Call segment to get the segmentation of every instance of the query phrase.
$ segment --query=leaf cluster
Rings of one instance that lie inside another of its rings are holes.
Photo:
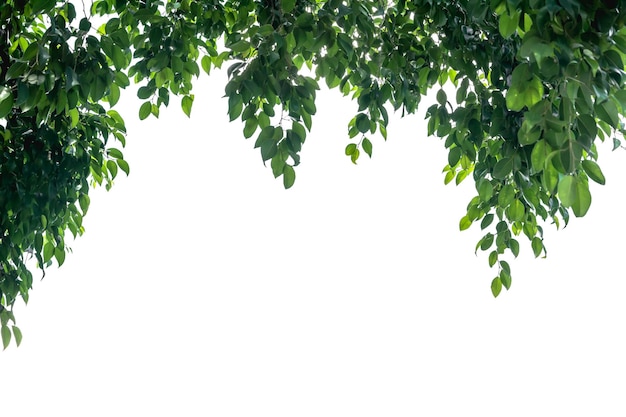
[[[590,182],[606,183],[598,161],[597,142],[609,139],[619,148],[625,111],[624,60],[626,49],[625,9],[621,1],[533,0],[404,1],[366,0],[241,0],[211,1],[187,0],[95,0],[87,11],[70,2],[50,0],[12,1],[0,5],[0,302],[0,317],[3,342],[22,339],[11,310],[18,296],[27,301],[33,278],[25,262],[31,256],[42,269],[66,259],[65,233],[83,234],[82,220],[89,206],[89,184],[103,184],[109,189],[119,170],[129,173],[129,166],[112,142],[126,143],[122,116],[113,109],[125,87],[138,82],[139,118],[154,117],[178,95],[183,112],[190,117],[194,100],[193,79],[227,63],[228,82],[225,87],[229,119],[242,121],[244,138],[253,138],[262,160],[290,189],[316,110],[316,95],[321,82],[358,102],[357,114],[346,123],[350,141],[344,152],[356,164],[363,152],[372,157],[374,135],[379,133],[386,141],[390,110],[413,115],[427,92],[436,88],[436,103],[427,109],[427,133],[441,138],[449,154],[443,171],[445,184],[473,178],[477,192],[459,223],[461,231],[478,222],[485,232],[475,249],[488,252],[488,263],[498,271],[491,285],[494,296],[511,286],[511,271],[505,255],[519,256],[519,236],[526,235],[535,256],[545,255],[542,222],[567,225],[570,214],[584,217],[591,204]]]

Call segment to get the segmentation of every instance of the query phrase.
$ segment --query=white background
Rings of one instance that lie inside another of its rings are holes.
[[[611,143],[600,146],[600,163],[607,177],[607,186],[592,185],[593,203],[588,215],[558,232],[546,224],[548,258],[534,260],[527,239],[520,237],[522,255],[512,263],[513,286],[494,300],[488,287],[496,271],[488,268],[485,252],[474,255],[475,242],[481,237],[478,225],[459,233],[458,222],[474,192],[471,178],[459,186],[444,186],[441,171],[447,160],[442,141],[427,137],[422,115],[392,121],[387,143],[375,136],[373,160],[362,155],[357,167],[342,153],[347,141],[347,122],[356,112],[355,104],[337,94],[321,93],[312,132],[305,145],[294,188],[285,191],[263,164],[253,139],[243,140],[240,123],[227,123],[223,73],[199,83],[191,120],[184,117],[175,98],[159,120],[136,121],[139,103],[130,91],[124,108],[129,130],[126,158],[131,164],[131,177],[121,175],[111,191],[94,190],[84,236],[71,244],[73,250],[62,269],[51,268],[42,282],[37,278],[28,306],[15,309],[24,336],[23,344],[0,353],[1,416],[291,416],[541,416],[574,415],[623,416],[626,412],[626,311],[623,261],[624,151],[610,153]]]

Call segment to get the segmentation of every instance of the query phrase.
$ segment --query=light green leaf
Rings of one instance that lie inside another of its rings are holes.
[[[587,183],[574,176],[568,175],[560,179],[558,186],[558,195],[562,204],[566,207],[571,207],[576,217],[583,217],[589,209],[591,202],[591,195],[589,191]]]
[[[506,94],[506,104],[509,109],[513,111],[520,111],[525,107],[531,108],[535,104],[542,100],[544,92],[544,88],[540,79],[530,71],[528,64],[524,63],[519,65],[513,70],[510,87]]]
[[[491,290],[494,297],[498,297],[502,289],[502,282],[500,278],[501,277],[497,277],[492,280],[491,286]]]
[[[43,262],[47,262],[51,259],[54,254],[55,249],[53,243],[49,241],[44,244],[43,253]]]
[[[283,12],[286,13],[291,13],[293,10],[295,6],[296,2],[295,0],[281,0],[281,4]]]
[[[360,153],[359,149],[355,149],[353,153],[350,154],[350,158],[352,163],[356,164],[358,159],[360,155]]]
[[[145,101],[141,106],[139,110],[139,119],[142,120],[146,119],[151,113],[152,109],[152,105],[149,101]]]
[[[16,344],[19,347],[21,343],[22,339],[22,334],[20,329],[16,326],[12,326],[13,334],[15,338]]]
[[[460,230],[462,231],[467,229],[471,226],[472,222],[467,215],[466,215],[461,218],[459,225]]]
[[[523,221],[525,214],[525,208],[522,202],[518,199],[514,199],[514,200],[510,205],[507,210],[507,214],[511,222],[519,221]]]
[[[14,102],[14,98],[12,93],[10,89],[4,86],[0,86],[0,118],[6,117],[11,111],[13,107]]]
[[[194,95],[187,95],[182,98],[181,105],[184,112],[189,118],[191,116],[190,115],[194,99]]]
[[[62,247],[58,246],[55,249],[55,254],[54,252],[55,259],[56,259],[59,266],[62,266],[63,262],[64,264],[65,256],[65,251]]]
[[[5,349],[9,346],[11,338],[11,332],[8,326],[4,325],[2,325],[0,329],[1,337],[2,337],[3,349]]]
[[[584,170],[591,179],[599,184],[604,185],[606,180],[605,181],[605,177],[597,163],[591,160],[585,160],[581,162]]]
[[[544,170],[545,163],[546,159],[552,150],[549,144],[544,140],[540,140],[536,142],[531,153],[531,164],[533,172],[538,173]]]

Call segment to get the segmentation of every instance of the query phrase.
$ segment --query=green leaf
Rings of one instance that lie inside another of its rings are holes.
[[[358,159],[360,155],[360,153],[359,149],[355,149],[353,153],[350,156],[351,162],[354,164],[356,164]]]
[[[0,118],[6,117],[12,110],[14,102],[14,98],[12,93],[10,89],[4,86],[0,86]]]
[[[525,214],[525,208],[523,204],[519,199],[515,199],[510,205],[507,210],[508,217],[512,222],[519,221],[523,221]]]
[[[22,339],[22,334],[20,329],[16,326],[12,326],[13,334],[15,338],[16,344],[19,347],[21,343]]]
[[[107,153],[110,157],[118,159],[123,159],[123,154],[119,149],[113,148],[109,148],[108,150],[107,148]]]
[[[466,215],[461,218],[459,225],[460,230],[462,231],[467,229],[471,226],[472,222],[467,215]]]
[[[452,148],[451,148],[448,154],[448,163],[450,167],[455,167],[458,163],[460,160],[462,156],[462,149],[458,147],[454,147]]]
[[[492,213],[488,213],[483,219],[480,226],[481,228],[481,230],[483,230],[488,227],[492,223],[494,219],[494,215]]]
[[[494,240],[494,235],[491,233],[487,233],[481,240],[480,245],[480,249],[484,251],[488,250],[492,245]]]
[[[117,174],[118,166],[114,160],[109,160],[107,161],[106,162],[106,166],[108,170],[111,175],[111,179],[113,179],[115,178]]]
[[[149,98],[153,95],[156,90],[154,87],[142,86],[137,91],[137,97],[140,99],[144,100]]]
[[[63,262],[64,264],[65,256],[65,251],[62,247],[58,246],[55,249],[55,254],[54,252],[55,259],[56,259],[59,266],[62,266]]]
[[[271,166],[274,177],[276,178],[281,175],[282,175],[283,171],[284,171],[285,161],[281,152],[278,152],[271,160]]]
[[[436,97],[437,101],[441,106],[445,106],[447,102],[447,96],[444,90],[442,89],[440,89],[437,93]]]
[[[576,217],[583,217],[587,212],[591,203],[591,195],[588,188],[588,184],[577,177],[568,175],[560,179],[558,186],[558,195],[562,204],[566,207],[571,207]]]
[[[485,202],[489,201],[493,195],[493,187],[491,183],[487,180],[483,179],[479,181],[478,186],[478,192],[481,200]]]
[[[295,0],[281,0],[281,4],[283,12],[286,13],[291,13],[293,10],[295,6],[296,2]]]
[[[517,258],[519,254],[519,243],[518,241],[514,239],[510,239],[508,243],[509,245],[509,249],[510,249],[512,254]]]
[[[544,140],[540,140],[536,142],[531,153],[531,165],[534,173],[538,173],[543,171],[547,157],[551,153],[552,149],[548,143]]]
[[[362,143],[362,147],[365,153],[371,158],[372,154],[372,145],[371,141],[368,138],[364,138]]]
[[[356,119],[355,124],[360,133],[367,133],[370,129],[370,123],[369,119],[366,114],[360,113],[356,116]]]
[[[248,118],[245,122],[244,129],[243,128],[244,137],[247,139],[251,137],[252,137],[258,126],[258,121],[256,117],[250,117],[252,118]]]
[[[492,267],[495,265],[498,259],[498,252],[495,250],[489,254],[488,263],[489,261],[489,266]]]
[[[597,183],[603,185],[605,184],[605,178],[598,164],[591,160],[582,160],[582,166],[584,170],[591,179]]]
[[[8,326],[4,325],[2,325],[0,329],[1,337],[2,337],[3,349],[5,349],[9,346],[11,338],[11,332]]]
[[[121,170],[128,176],[129,174],[129,165],[125,160],[121,159],[117,159],[116,162]]]
[[[87,212],[90,204],[90,199],[88,195],[86,194],[81,194],[79,197],[79,205],[84,216]]]
[[[512,73],[511,81],[511,85],[506,94],[506,104],[510,111],[520,111],[525,107],[531,108],[534,105],[542,100],[544,92],[544,88],[540,79],[532,73],[527,62],[517,66]]]
[[[597,117],[601,120],[607,123],[614,128],[619,128],[619,121],[618,110],[616,106],[612,100],[607,100],[603,102],[595,105],[595,109]]]
[[[233,52],[240,53],[244,52],[249,50],[251,45],[248,41],[242,40],[231,44],[230,48]]]
[[[534,237],[531,242],[531,246],[535,257],[536,258],[540,256],[543,249],[543,244],[542,240],[538,237]]]
[[[237,94],[229,96],[228,105],[228,113],[230,121],[237,119],[241,115],[243,108],[243,101],[241,95]]]
[[[509,291],[512,281],[511,277],[508,272],[504,271],[501,271],[500,275],[500,279],[503,286],[505,288]]]
[[[506,208],[512,203],[515,198],[516,193],[514,187],[509,184],[505,184],[507,185],[503,186],[498,195],[498,205],[502,208]]]
[[[139,110],[139,119],[142,120],[146,119],[151,113],[152,109],[152,105],[149,101],[145,101],[141,106]]]
[[[545,167],[543,173],[542,177],[542,181],[545,187],[550,194],[554,193],[558,185],[559,181],[559,173],[551,162],[548,162]]]
[[[182,98],[181,105],[184,112],[189,118],[190,116],[191,110],[193,103],[194,99],[194,95],[187,95]]]
[[[508,38],[512,36],[518,28],[518,24],[520,15],[520,11],[515,11],[510,15],[507,13],[502,14],[499,18],[499,32],[504,38]]]
[[[513,158],[507,157],[498,161],[495,165],[493,169],[493,177],[497,179],[504,179],[512,172],[514,163]]]
[[[44,244],[43,253],[43,262],[47,262],[51,259],[54,254],[55,249],[53,243],[51,242],[47,242]]]
[[[357,145],[353,143],[351,143],[347,145],[345,149],[345,154],[348,156],[352,155],[357,149]]]
[[[285,164],[283,171],[283,179],[284,189],[288,189],[293,186],[293,185],[295,181],[295,171],[292,166]]]
[[[502,289],[502,282],[500,278],[501,277],[497,277],[492,280],[491,286],[491,290],[494,297],[498,297]]]
[[[212,60],[211,62],[211,57],[207,55],[206,55],[202,57],[201,62],[201,66],[207,75],[210,75]]]

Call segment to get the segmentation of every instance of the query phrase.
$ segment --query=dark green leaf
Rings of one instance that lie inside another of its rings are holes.
[[[492,223],[494,219],[494,215],[490,213],[485,216],[481,222],[481,230],[483,230],[488,227]]]
[[[360,113],[356,116],[356,120],[355,124],[360,133],[367,133],[370,129],[370,123],[369,119],[366,114]]]
[[[502,286],[508,290],[510,289],[511,283],[512,282],[511,277],[508,272],[507,272],[503,270],[503,271],[500,272],[500,280],[502,284]]]
[[[497,179],[504,179],[512,172],[513,168],[513,158],[507,157],[498,161],[495,165],[493,169],[493,177]]]

